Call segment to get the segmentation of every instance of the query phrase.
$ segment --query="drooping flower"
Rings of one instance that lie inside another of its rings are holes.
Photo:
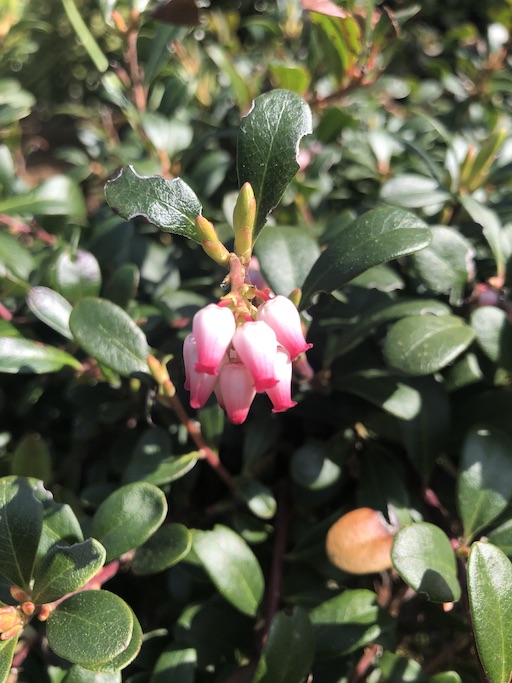
[[[301,325],[300,316],[293,302],[281,294],[267,301],[260,306],[257,311],[256,320],[265,322],[274,331],[278,341],[287,350],[290,355],[291,360],[295,360],[298,355],[312,347],[312,344],[308,344],[305,340]]]
[[[288,351],[283,346],[278,346],[275,363],[275,375],[279,382],[273,387],[266,390],[266,392],[272,402],[273,406],[272,412],[282,412],[295,406],[296,402],[291,399],[291,391],[292,365]]]
[[[229,308],[219,306],[215,304],[209,304],[194,315],[192,326],[192,333],[196,342],[197,354],[197,360],[195,364],[196,371],[218,376],[220,364],[231,342],[236,326],[234,315]]]
[[[198,409],[203,407],[213,391],[218,378],[216,375],[196,371],[197,361],[197,344],[194,335],[190,334],[185,338],[183,352],[186,377],[185,382],[185,388],[190,391],[190,403],[191,407]]]
[[[230,421],[235,424],[240,424],[244,422],[248,414],[251,405],[254,399],[256,392],[252,376],[246,367],[241,363],[228,362],[224,364],[220,372],[218,387],[220,391],[221,401]]]
[[[278,380],[275,376],[275,362],[277,351],[277,339],[273,330],[264,321],[250,321],[237,328],[232,339],[233,346],[239,358],[249,371],[254,381],[256,391],[261,392],[276,385]]]

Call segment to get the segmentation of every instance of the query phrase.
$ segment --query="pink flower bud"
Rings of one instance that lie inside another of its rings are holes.
[[[248,322],[237,328],[232,340],[233,345],[240,359],[247,368],[252,376],[257,392],[261,392],[276,385],[278,381],[275,376],[274,366],[277,352],[277,339],[273,330],[263,320],[262,321]]]
[[[256,393],[254,386],[253,380],[250,373],[244,365],[240,363],[233,363],[229,362],[222,366],[219,378],[219,385],[221,400],[230,421],[235,424],[240,424],[244,422],[248,414],[251,405]]]
[[[289,354],[283,346],[278,346],[275,364],[275,375],[278,380],[277,386],[267,389],[266,392],[273,404],[273,413],[282,412],[295,406],[296,402],[291,399],[291,388],[292,366]]]
[[[312,347],[312,344],[308,344],[304,338],[299,314],[294,304],[288,299],[282,295],[279,295],[267,301],[258,308],[256,319],[263,321],[275,332],[278,342],[285,347],[293,360],[301,353]]]
[[[218,379],[215,375],[197,371],[197,344],[194,335],[190,334],[185,338],[183,352],[186,378],[184,387],[191,392],[190,403],[191,407],[198,409],[203,407],[210,396]]]
[[[196,371],[215,375],[219,374],[219,366],[231,342],[236,326],[233,314],[228,308],[219,306],[215,304],[209,304],[195,314],[193,318],[192,333],[195,339],[197,348],[197,361],[195,365]]]

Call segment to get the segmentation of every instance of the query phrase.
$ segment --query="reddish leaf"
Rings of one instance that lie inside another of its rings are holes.
[[[316,12],[324,15],[342,18],[346,18],[350,15],[346,11],[329,0],[302,0],[301,4],[303,9]]]

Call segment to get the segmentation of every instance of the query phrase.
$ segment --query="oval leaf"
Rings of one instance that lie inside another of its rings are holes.
[[[445,533],[438,527],[430,523],[417,523],[403,528],[396,534],[391,553],[393,565],[404,581],[416,591],[426,593],[429,599],[434,602],[447,602],[459,600],[460,595],[460,586],[458,582],[455,556],[449,540]]]
[[[5,477],[0,480],[0,537],[2,541],[0,545],[0,574],[19,587],[28,589],[42,528],[43,506],[34,494],[34,488],[28,480],[20,477]]]
[[[390,367],[406,374],[416,376],[431,374],[443,368],[450,363],[470,345],[474,337],[474,331],[459,317],[448,315],[439,316],[431,315],[426,315],[421,317],[415,316],[402,319],[391,327],[385,339],[383,349],[385,360]]]
[[[58,257],[50,272],[51,283],[55,290],[72,303],[84,298],[98,296],[101,286],[101,273],[99,264],[93,253],[78,249],[75,253],[63,252]]]
[[[59,604],[47,622],[47,631],[48,643],[55,653],[71,662],[87,667],[88,663],[99,664],[112,660],[126,650],[132,638],[134,624],[132,611],[122,599],[112,593],[102,590],[80,592],[71,596]]]
[[[61,683],[121,683],[121,673],[111,674],[98,674],[93,671],[84,668],[78,665],[73,665]]]
[[[237,169],[240,186],[249,181],[253,189],[256,200],[257,212],[254,233],[254,241],[263,227],[271,210],[277,206],[290,182],[294,177],[299,169],[297,161],[298,146],[303,136],[312,133],[312,117],[310,108],[302,98],[292,91],[277,89],[257,97],[249,114],[241,120],[237,144]]]
[[[290,616],[282,612],[277,613],[272,620],[267,638],[254,676],[253,683],[299,683],[304,680],[310,669],[314,653],[314,632],[306,611],[296,606]]]
[[[410,212],[400,209],[385,208],[370,211],[360,217],[342,231],[337,237],[321,254],[313,266],[304,284],[301,306],[306,307],[315,293],[321,291],[331,292],[345,284],[369,268],[396,258],[413,253],[427,246],[431,239],[431,232],[426,223]]]
[[[6,213],[10,215],[30,214],[41,215],[67,215],[79,218],[86,216],[86,208],[83,196],[80,188],[76,181],[65,175],[54,175],[32,190],[5,198],[0,201],[0,213]]]
[[[34,433],[28,433],[18,444],[15,450],[11,466],[11,471],[13,475],[28,477],[32,477],[44,481],[48,480],[51,476],[52,472],[52,467],[50,451],[46,442],[42,439],[40,434]]]
[[[156,531],[165,518],[167,511],[167,502],[165,496],[161,490],[152,484],[141,482],[126,485],[111,494],[98,508],[93,518],[91,530],[92,535],[99,540],[106,549],[108,561],[119,556],[128,551],[141,545]]]
[[[85,668],[98,672],[98,677],[101,681],[101,674],[112,674],[124,668],[133,661],[140,651],[143,636],[142,629],[138,620],[132,610],[130,609],[133,620],[133,628],[131,640],[126,648],[114,658],[98,664],[92,663],[84,664]]]
[[[197,653],[195,649],[178,644],[173,644],[161,653],[157,661],[149,683],[168,683],[172,680],[175,683],[194,683],[196,679],[195,675],[197,667]]]
[[[83,542],[67,546],[55,545],[37,565],[34,574],[34,586],[32,592],[32,599],[36,604],[51,602],[83,587],[99,570],[104,565],[106,554],[104,547],[94,539],[90,538]]]
[[[505,311],[494,306],[483,306],[475,310],[471,316],[471,325],[475,332],[477,342],[488,358],[499,366],[508,370],[512,370],[512,326],[508,320]]]
[[[227,527],[217,524],[212,531],[195,531],[193,539],[193,549],[210,578],[222,596],[236,608],[242,612],[251,616],[255,616],[263,595],[264,581],[260,565],[249,546],[237,534]]]
[[[70,327],[75,339],[85,351],[101,363],[124,376],[137,372],[149,372],[146,360],[149,351],[146,337],[142,331],[123,309],[107,300],[98,298],[82,299],[74,308],[70,318]]]
[[[137,548],[131,566],[134,574],[151,574],[160,572],[176,564],[186,557],[192,546],[192,534],[188,528],[181,524],[174,523],[160,527],[145,544]]]
[[[507,434],[492,427],[477,427],[470,430],[464,442],[461,463],[461,470],[457,480],[457,504],[465,535],[469,539],[495,519],[507,506],[512,497],[512,440]]]
[[[469,599],[474,632],[479,656],[490,683],[505,683],[509,681],[512,671],[512,597],[510,588],[512,584],[512,565],[504,553],[491,544],[474,543],[471,548],[467,567]]]
[[[0,337],[0,372],[15,374],[20,373],[30,373],[41,374],[60,371],[65,365],[81,371],[82,365],[73,356],[57,348],[26,339],[10,337]]]
[[[71,304],[57,292],[47,287],[39,286],[31,288],[26,298],[27,305],[35,316],[44,323],[68,339],[73,339],[69,326],[69,319],[72,309]]]
[[[190,187],[179,178],[170,180],[157,176],[144,177],[137,174],[131,165],[122,169],[116,177],[106,183],[105,190],[106,200],[113,210],[127,220],[141,216],[164,231],[175,233],[196,241],[200,243],[195,226],[195,219],[201,213],[202,207],[197,197]]]
[[[415,174],[403,174],[387,181],[382,187],[380,197],[384,202],[405,208],[436,207],[450,199],[450,193],[442,189],[437,181],[432,178]]]

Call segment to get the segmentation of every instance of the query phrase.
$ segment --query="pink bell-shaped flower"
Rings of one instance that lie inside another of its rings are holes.
[[[193,335],[191,333],[185,338],[183,351],[185,370],[185,389],[189,390],[191,394],[190,399],[190,404],[192,408],[198,409],[203,407],[210,396],[218,379],[217,376],[203,372],[199,372],[194,368],[197,364],[197,345]]]
[[[288,351],[283,346],[278,346],[275,364],[275,375],[279,382],[273,387],[266,390],[266,392],[273,404],[273,413],[282,412],[295,406],[296,402],[291,399],[291,389],[292,365]]]
[[[263,321],[251,321],[244,324],[236,329],[232,340],[233,346],[239,358],[249,371],[252,376],[257,392],[261,392],[276,385],[278,381],[275,376],[274,366],[277,352],[277,339],[273,330]]]
[[[235,424],[242,424],[245,420],[255,396],[256,392],[251,374],[243,364],[229,362],[223,365],[220,373],[218,386],[221,399],[219,402],[226,411],[230,421]]]
[[[290,355],[292,361],[301,353],[312,347],[312,344],[308,344],[305,340],[302,330],[300,318],[299,314],[294,304],[287,297],[278,294],[277,296],[267,301],[258,308],[256,320],[263,321],[275,332],[278,342],[285,347]]]
[[[197,361],[195,365],[196,371],[207,373],[211,375],[218,375],[220,364],[230,344],[236,328],[235,319],[230,309],[213,304],[209,304],[194,315],[192,326],[192,333],[195,339],[197,348]]]

